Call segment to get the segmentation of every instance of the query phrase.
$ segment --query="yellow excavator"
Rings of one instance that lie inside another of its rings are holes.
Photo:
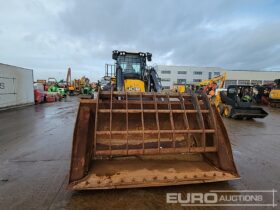
[[[217,108],[219,113],[220,113],[220,108],[219,104],[221,103],[220,91],[223,89],[225,81],[227,78],[227,74],[226,72],[218,76],[214,77],[210,79],[205,80],[199,83],[199,84],[202,88],[202,92],[206,94],[210,100],[214,103]]]
[[[202,87],[203,87],[202,91],[211,97],[215,96],[220,94],[217,94],[216,89],[219,91],[220,88],[221,90],[224,86],[225,81],[227,78],[227,73],[225,72],[224,74],[214,77],[210,79],[204,80],[198,84]]]
[[[129,188],[159,186],[178,185],[198,183],[214,182],[238,179],[239,175],[235,166],[228,134],[221,118],[215,106],[209,102],[206,94],[199,95],[195,94],[164,92],[157,74],[154,68],[146,65],[152,58],[152,53],[113,51],[111,56],[115,61],[116,69],[114,77],[116,82],[110,82],[106,88],[97,92],[97,96],[93,99],[81,99],[79,106],[73,137],[71,165],[68,188],[75,190]]]

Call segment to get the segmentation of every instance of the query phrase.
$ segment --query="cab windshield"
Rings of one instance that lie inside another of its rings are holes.
[[[118,62],[123,71],[124,74],[141,74],[141,59],[139,57],[127,56],[121,56],[118,58]]]

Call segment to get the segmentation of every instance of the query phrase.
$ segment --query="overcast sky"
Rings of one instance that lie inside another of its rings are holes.
[[[34,69],[35,79],[40,78],[56,77],[58,79],[65,78],[68,66],[72,67],[72,74],[76,77],[87,76],[93,80],[96,80],[103,76],[105,63],[113,63],[110,52],[115,49],[120,50],[149,52],[153,53],[152,65],[163,64],[205,66],[216,66],[231,69],[267,69],[280,70],[280,1],[264,0],[207,0],[203,1],[193,0],[66,0],[0,0],[0,63],[4,63]]]

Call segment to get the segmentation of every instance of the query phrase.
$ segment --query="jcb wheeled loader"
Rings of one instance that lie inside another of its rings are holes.
[[[120,51],[113,51],[113,58],[116,62],[115,82],[111,83],[111,90],[103,91],[99,90],[95,99],[81,99],[74,132],[71,165],[68,188],[76,190],[124,188],[176,185],[222,181],[231,180],[239,178],[234,162],[228,134],[215,105],[210,103],[206,95],[201,95],[182,93],[164,93],[159,79],[155,69],[147,66],[146,61],[151,61],[152,54],[148,53],[132,53]]]

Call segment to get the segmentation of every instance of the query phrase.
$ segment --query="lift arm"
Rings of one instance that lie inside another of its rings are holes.
[[[150,73],[152,81],[152,82],[154,85],[154,89],[156,92],[160,92],[162,90],[162,86],[156,71],[154,68],[151,68]]]
[[[224,73],[224,74],[217,76],[207,80],[205,80],[199,83],[200,86],[207,86],[213,83],[217,83],[216,84],[220,81],[220,83],[218,87],[219,88],[223,88],[225,80],[227,79],[227,73]]]

